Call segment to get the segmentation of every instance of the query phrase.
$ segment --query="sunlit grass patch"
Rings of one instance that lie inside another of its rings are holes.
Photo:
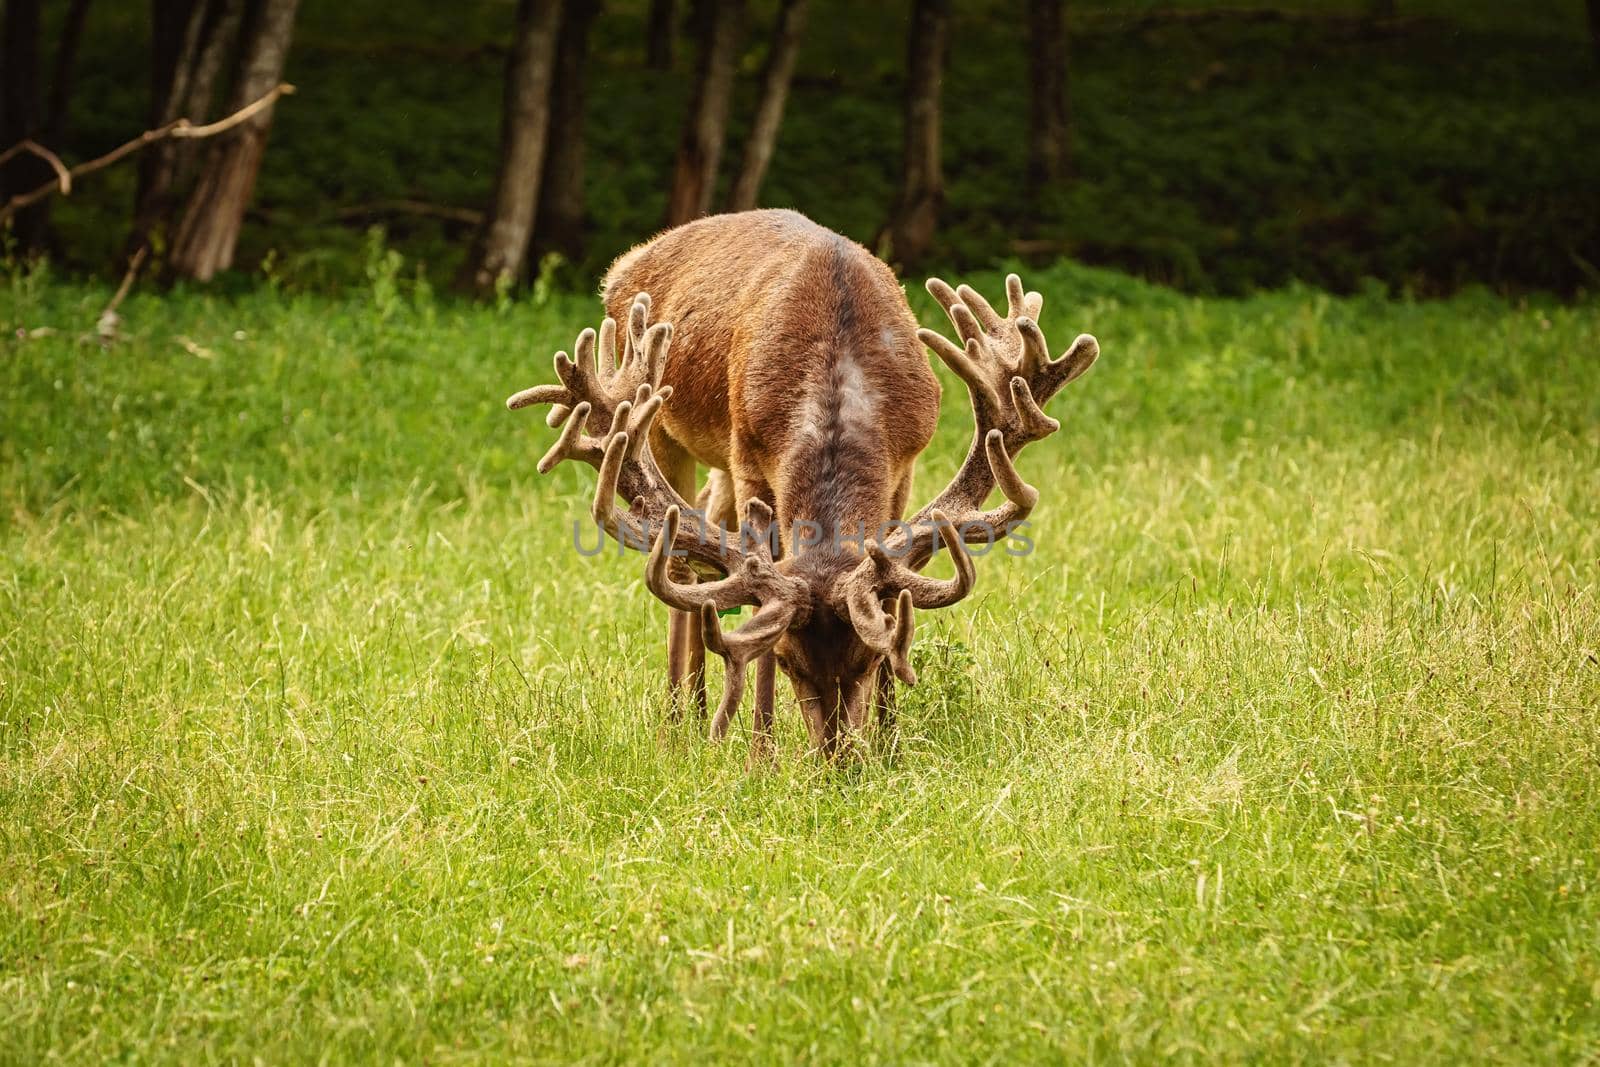
[[[502,408],[596,312],[585,298],[475,310],[404,290],[385,301],[135,296],[126,307],[129,341],[108,351],[78,340],[104,292],[15,279],[0,300],[0,543],[0,1060],[127,1059],[855,1059],[863,1046],[887,1061],[998,1059],[1581,1060],[1600,1040],[1597,886],[1600,494],[1600,318],[1593,307],[1519,307],[1478,296],[1420,306],[1289,291],[1235,303],[1182,299],[1108,274],[1063,270],[1029,280],[1050,295],[1043,321],[1059,348],[1080,328],[1101,336],[1105,359],[1053,407],[1064,428],[1019,463],[1043,494],[1027,558],[987,557],[969,602],[919,619],[917,689],[903,693],[898,746],[837,769],[806,758],[797,713],[781,701],[778,766],[747,774],[742,733],[720,748],[664,720],[662,611],[643,589],[641,557],[572,551],[591,484],[583,471],[531,472],[549,431]],[[971,432],[957,387],[918,485],[940,484]]]

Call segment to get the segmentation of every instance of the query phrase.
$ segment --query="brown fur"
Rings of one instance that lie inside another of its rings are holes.
[[[871,393],[880,399],[879,460],[893,482],[908,471],[937,428],[940,389],[917,335],[917,323],[891,270],[863,247],[789,210],[763,210],[708,217],[668,231],[620,256],[606,275],[602,293],[608,314],[624,322],[635,293],[650,293],[654,321],[669,322],[675,328],[662,382],[675,390],[655,424],[670,443],[709,467],[725,470],[746,487],[759,487],[784,524],[801,516],[802,501],[783,498],[778,488],[803,479],[813,460],[795,425],[809,398],[828,395],[830,373],[841,359],[857,360]],[[880,522],[888,516],[887,499],[862,502]]]
[[[758,667],[752,759],[771,751],[774,664],[793,682],[814,747],[830,755],[875,702],[882,720],[892,721],[893,678],[913,685],[914,611],[953,605],[971,592],[977,573],[963,543],[984,544],[1028,517],[1040,494],[1018,475],[1012,456],[1060,427],[1041,406],[1095,363],[1099,342],[1083,333],[1055,360],[1036,321],[1044,299],[1009,274],[1003,315],[974,290],[929,278],[928,289],[951,320],[961,343],[917,326],[894,275],[863,248],[790,211],[762,211],[707,218],[670,231],[620,257],[605,281],[607,320],[554,359],[559,384],[534,385],[507,398],[511,410],[547,403],[561,435],[537,465],[542,473],[568,458],[590,464],[599,474],[591,512],[615,538],[650,552],[645,585],[673,609],[668,657],[675,694],[690,685],[704,710],[703,654],[710,649],[728,663],[727,682],[711,727],[712,738],[724,737],[744,691],[747,665]],[[926,344],[966,385],[976,429],[966,458],[948,486],[890,534],[884,527],[904,513],[916,457],[935,433],[940,391],[923,353]],[[919,573],[941,546],[951,554],[956,576],[939,580]],[[746,604],[757,609],[749,621],[726,633],[718,612]],[[711,536],[737,513],[752,532],[751,540]],[[714,470],[707,493],[696,494],[696,462]],[[686,500],[698,499],[712,518],[685,514]],[[782,544],[774,547],[764,535],[776,518]],[[694,573],[726,576],[696,583]],[[1005,501],[985,506],[995,488]]]
[[[842,712],[857,721],[877,658],[857,639],[841,604],[828,604],[839,573],[859,563],[858,549],[833,543],[832,529],[875,531],[904,512],[915,460],[931,439],[938,421],[940,390],[900,284],[887,266],[861,246],[792,211],[766,210],[708,217],[664,233],[618,258],[607,275],[602,289],[608,315],[624,322],[635,293],[650,293],[653,319],[674,325],[662,382],[674,389],[657,420],[650,444],[660,466],[669,473],[691,460],[730,473],[739,514],[752,496],[772,506],[791,552],[782,568],[810,583],[821,605],[805,626],[784,637],[775,651],[806,709],[814,740],[831,748]],[[828,545],[796,554],[790,534],[797,519],[821,523]],[[694,499],[678,477],[668,474],[686,498]]]

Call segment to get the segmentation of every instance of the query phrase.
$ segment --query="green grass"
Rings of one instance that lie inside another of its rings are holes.
[[[933,262],[986,267],[1010,255],[1021,238],[1047,262],[1066,254],[1194,291],[1238,293],[1295,279],[1346,293],[1375,278],[1395,292],[1442,293],[1476,282],[1504,289],[1595,290],[1600,282],[1600,216],[1595,212],[1594,175],[1600,171],[1599,81],[1579,0],[1524,6],[1489,0],[1398,0],[1407,21],[1381,28],[1360,22],[1369,0],[1190,1],[1118,0],[1070,4],[1074,178],[1033,196],[1024,187],[1028,87],[1021,0],[968,0],[956,6],[945,98],[946,207]],[[250,273],[270,254],[273,272],[298,288],[324,289],[359,280],[364,207],[404,198],[475,209],[487,204],[496,158],[503,64],[515,6],[505,1],[345,0],[303,6],[286,75],[300,90],[278,109],[256,199],[241,240],[239,266]],[[906,2],[816,6],[762,202],[796,208],[863,242],[874,238],[897,194]],[[643,71],[644,0],[610,0],[594,27],[588,142],[589,251],[562,280],[587,287],[609,259],[660,225],[689,86],[690,47],[683,43],[676,72]],[[146,6],[96,4],[88,18],[68,159],[106,150],[145,126]],[[135,174],[130,166],[95,175],[54,208],[61,250],[74,266],[118,275]],[[465,228],[411,215],[380,215],[393,241],[442,282],[465,253]],[[737,86],[725,184],[753,110],[773,2],[755,1]],[[1299,20],[1139,21],[1150,9],[1277,6]]]
[[[1290,290],[1237,302],[1190,298],[1086,268],[1033,273],[1053,341],[1096,331],[1106,356],[1052,408],[1065,425],[1020,464],[1043,493],[1031,559],[984,559],[973,599],[919,619],[919,687],[906,693],[898,755],[833,769],[806,758],[796,710],[783,694],[777,769],[747,775],[743,734],[719,748],[663,723],[663,611],[643,590],[641,557],[578,559],[569,545],[592,475],[532,473],[550,431],[500,407],[505,393],[548,375],[548,354],[594,318],[595,301],[563,297],[486,309],[441,302],[381,266],[370,289],[337,300],[280,294],[133,296],[124,308],[128,340],[106,352],[85,340],[107,290],[11,275],[0,300],[0,1061],[733,1061],[1100,1061],[1587,1062],[1600,1053],[1600,602],[1600,306],[1515,305],[1477,293],[1426,305]],[[918,484],[924,495],[952,470],[970,429],[956,388]]]

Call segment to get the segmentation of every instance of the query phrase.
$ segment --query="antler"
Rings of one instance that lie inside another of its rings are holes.
[[[586,328],[574,345],[575,359],[562,352],[555,356],[555,370],[562,383],[525,389],[506,400],[512,410],[540,403],[553,405],[546,422],[562,432],[537,467],[544,474],[571,457],[597,468],[598,476],[592,511],[597,522],[628,548],[651,546],[646,572],[646,586],[670,607],[699,614],[705,647],[727,659],[726,687],[711,728],[714,739],[724,737],[744,692],[748,664],[772,648],[794,619],[809,611],[809,591],[801,580],[784,577],[774,568],[770,507],[760,500],[750,500],[737,543],[729,543],[722,530],[691,509],[658,469],[646,443],[653,420],[673,390],[659,385],[672,332],[669,324],[648,325],[650,298],[641,292],[632,304],[622,358],[616,358],[616,322],[606,317],[599,332]],[[727,577],[700,584],[680,584],[670,575],[674,558],[714,569]],[[749,622],[732,633],[722,633],[717,612],[748,604],[760,606]],[[625,512],[614,504],[618,494],[630,504]]]
[[[913,608],[936,608],[950,605],[967,596],[975,584],[976,574],[972,559],[964,550],[959,532],[941,510],[931,516],[956,565],[957,575],[948,581],[924,577],[890,556],[876,542],[867,544],[867,558],[842,580],[842,598],[853,625],[863,642],[888,661],[895,674],[908,685],[915,684],[916,676],[908,658],[914,630]],[[883,608],[886,598],[896,601],[893,616]]]
[[[811,604],[805,582],[779,574],[774,565],[771,529],[773,514],[767,503],[754,498],[746,504],[746,520],[740,531],[743,553],[739,568],[720,581],[691,585],[677,584],[670,576],[669,557],[680,519],[679,508],[669,508],[647,565],[646,584],[656,596],[674,608],[699,612],[704,646],[725,659],[727,668],[723,695],[711,725],[711,737],[719,740],[725,735],[742,698],[748,664],[772,648],[791,624],[804,621]],[[760,606],[750,621],[732,633],[722,632],[717,612],[747,604]]]
[[[543,475],[565,459],[575,459],[595,467],[599,475],[591,510],[597,523],[625,546],[645,552],[670,509],[688,512],[688,522],[674,524],[674,555],[686,557],[699,570],[727,574],[738,569],[744,553],[686,503],[662,474],[648,450],[648,437],[653,420],[673,391],[660,383],[673,328],[667,323],[649,324],[650,298],[641,292],[632,304],[621,357],[616,354],[616,322],[607,316],[599,332],[586,328],[575,341],[573,358],[559,351],[553,361],[560,384],[543,385],[520,391],[507,399],[507,407],[513,410],[537,404],[552,404],[546,423],[562,430],[557,440],[536,466]],[[630,506],[625,511],[614,504],[619,494]]]
[[[1100,354],[1097,340],[1081,333],[1061,357],[1053,361],[1037,320],[1044,300],[1038,292],[1024,292],[1020,278],[1014,273],[1006,277],[1007,313],[1003,319],[978,292],[965,285],[953,290],[940,279],[929,279],[927,289],[946,311],[963,344],[959,346],[934,330],[920,329],[917,334],[969,388],[976,426],[968,455],[950,484],[885,545],[886,552],[915,572],[925,566],[936,548],[935,533],[944,531],[937,515],[950,516],[965,543],[989,543],[1031,512],[1039,493],[1017,473],[1011,459],[1025,446],[1058,430],[1060,424],[1041,409],[1061,388],[1087,371]],[[1006,502],[986,511],[983,504],[997,484]]]
[[[862,641],[887,659],[898,678],[910,685],[916,681],[908,655],[914,627],[912,609],[949,606],[966,596],[975,584],[975,569],[963,543],[990,543],[1030,513],[1040,494],[1017,473],[1011,458],[1029,443],[1054,433],[1060,423],[1045,414],[1041,406],[1066,384],[1084,373],[1099,355],[1098,343],[1091,335],[1080,335],[1060,359],[1050,360],[1046,341],[1036,322],[1044,300],[1038,292],[1024,292],[1019,276],[1011,273],[1006,280],[1008,307],[1005,319],[976,291],[965,285],[953,290],[941,280],[930,279],[926,288],[945,309],[963,342],[960,347],[935,331],[920,329],[917,335],[968,385],[976,426],[969,453],[953,480],[937,497],[883,542],[867,545],[867,558],[840,580],[838,592]],[[917,573],[928,563],[941,539],[956,564],[956,577],[942,582]],[[997,484],[1006,500],[991,510],[982,507]],[[885,608],[886,601],[895,602],[892,616]]]

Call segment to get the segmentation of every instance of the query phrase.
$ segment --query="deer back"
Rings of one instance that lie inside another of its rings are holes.
[[[790,519],[883,521],[893,506],[892,497],[936,428],[940,392],[902,290],[889,268],[861,246],[790,211],[764,210],[705,218],[667,232],[621,256],[608,273],[603,291],[609,315],[624,318],[635,293],[649,292],[655,319],[673,323],[674,334],[662,381],[674,389],[657,422],[660,429],[702,462],[771,486],[782,522]]]

